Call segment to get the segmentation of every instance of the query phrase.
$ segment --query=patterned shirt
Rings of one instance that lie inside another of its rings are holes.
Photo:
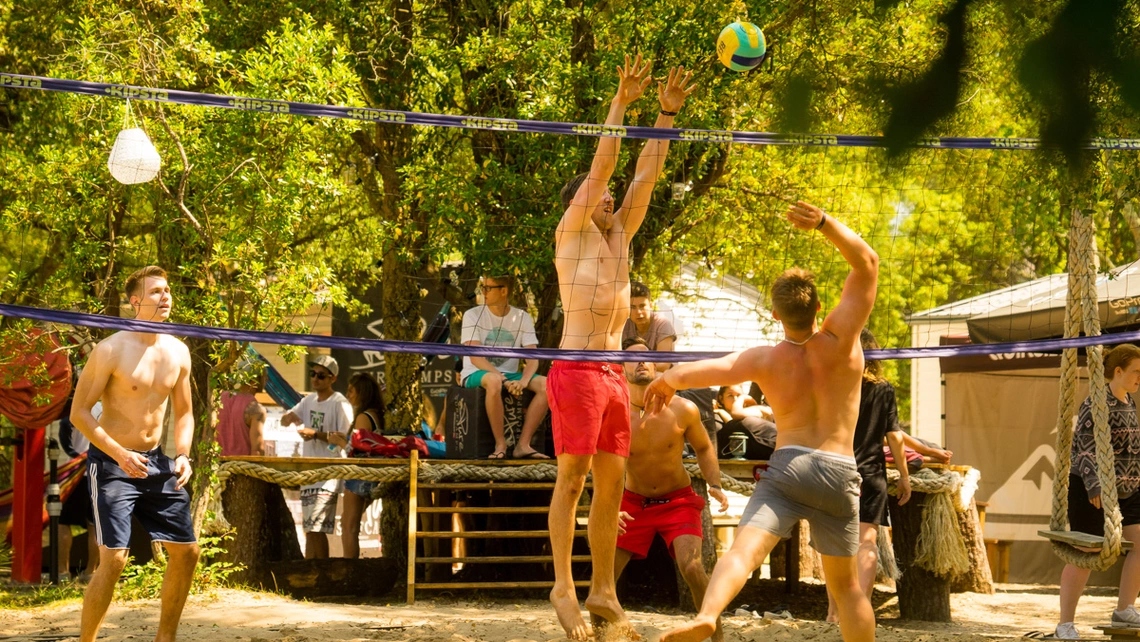
[[[1114,457],[1118,496],[1124,498],[1130,496],[1140,488],[1140,423],[1138,423],[1136,406],[1131,396],[1125,401],[1118,399],[1109,389],[1107,395],[1108,420]],[[1097,497],[1102,493],[1097,473],[1091,394],[1080,406],[1073,438],[1071,457],[1072,473],[1081,477],[1090,498]]]

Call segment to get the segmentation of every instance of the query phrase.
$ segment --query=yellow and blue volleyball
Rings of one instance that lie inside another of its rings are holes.
[[[717,42],[717,55],[720,61],[727,67],[735,71],[748,71],[758,66],[764,60],[766,53],[766,46],[764,36],[760,29],[755,25],[749,22],[736,21],[725,27],[719,34]]]

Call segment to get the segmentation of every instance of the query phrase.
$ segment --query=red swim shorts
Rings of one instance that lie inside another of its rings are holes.
[[[628,457],[630,444],[629,391],[620,365],[594,362],[570,362],[556,361],[550,370],[547,381],[547,393],[553,421],[553,431],[556,454],[591,455],[601,451]]]
[[[633,559],[644,559],[649,551],[656,535],[660,533],[668,548],[671,556],[676,557],[671,543],[681,535],[694,535],[703,539],[701,514],[706,502],[689,487],[684,487],[660,497],[648,498],[626,490],[622,497],[621,511],[628,513],[633,519],[626,522],[626,532],[617,538],[617,547],[632,553]]]

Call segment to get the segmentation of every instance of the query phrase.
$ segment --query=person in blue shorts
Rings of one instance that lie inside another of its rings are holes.
[[[173,642],[200,553],[192,525],[189,496],[185,487],[192,474],[190,454],[194,430],[190,383],[190,352],[184,343],[171,335],[126,331],[115,333],[97,345],[79,377],[69,420],[89,440],[88,471],[96,537],[99,545],[99,563],[85,594],[81,622],[80,642],[94,642],[103,621],[118,579],[127,562],[133,514],[153,539],[164,544],[168,559],[163,585],[160,615],[155,642]],[[138,320],[161,322],[170,317],[172,298],[165,271],[154,265],[135,271],[123,286]],[[172,404],[174,457],[168,456],[160,446],[167,405]],[[101,398],[104,409],[98,420],[91,411]]]

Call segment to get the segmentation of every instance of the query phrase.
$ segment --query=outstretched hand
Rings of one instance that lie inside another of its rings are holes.
[[[692,82],[692,72],[685,70],[683,66],[679,66],[670,70],[667,80],[663,83],[658,82],[658,96],[662,111],[675,112],[679,111],[685,99],[696,88],[696,84]]]
[[[617,68],[619,79],[619,85],[614,99],[623,105],[628,105],[640,98],[652,80],[650,75],[651,63],[647,62],[643,63],[639,53],[635,60],[631,61],[629,56],[625,56],[625,65]]]
[[[646,388],[645,397],[645,409],[650,415],[654,415],[669,406],[675,394],[676,390],[665,381],[664,375],[660,375]]]
[[[807,231],[814,230],[823,219],[824,213],[821,209],[804,201],[798,201],[794,204],[791,204],[785,214],[786,219],[790,222],[798,229]]]

